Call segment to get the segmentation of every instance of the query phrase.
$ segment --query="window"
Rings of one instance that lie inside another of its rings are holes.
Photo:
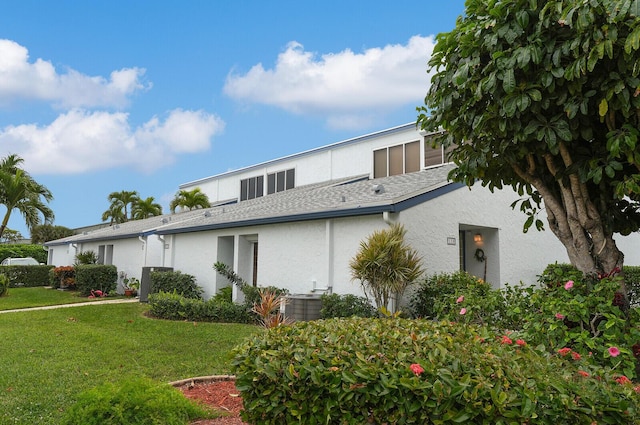
[[[263,196],[264,188],[264,176],[257,176],[255,177],[249,178],[241,180],[240,197],[240,201],[257,198]]]
[[[289,169],[283,171],[267,174],[267,194],[271,194],[291,189],[295,187],[295,169]]]
[[[99,245],[98,248],[98,261],[97,259],[98,264],[111,265],[113,262],[113,245]]]
[[[445,150],[440,146],[436,147],[432,147],[432,142],[433,136],[427,136],[425,139],[425,152],[424,163],[425,167],[433,166],[443,164],[449,162],[448,154],[453,150],[455,146],[451,146]]]
[[[391,176],[413,172],[420,170],[420,145],[418,141],[407,143],[385,148],[374,151],[374,178]]]

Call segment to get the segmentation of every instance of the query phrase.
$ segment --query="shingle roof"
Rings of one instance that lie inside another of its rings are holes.
[[[128,238],[151,234],[173,234],[245,226],[326,218],[365,215],[378,213],[386,211],[397,212],[461,187],[448,181],[447,176],[453,165],[449,164],[412,173],[370,180],[366,175],[304,186],[246,201],[130,222],[50,242],[45,245],[53,245],[89,241]]]

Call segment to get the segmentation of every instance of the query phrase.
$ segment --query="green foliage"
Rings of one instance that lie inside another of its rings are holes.
[[[216,271],[221,275],[227,279],[233,284],[237,284],[238,286],[243,287],[249,284],[233,270],[231,266],[218,261],[213,266]]]
[[[250,323],[255,323],[255,316],[249,312],[249,309],[244,305],[227,302],[220,302],[214,299],[206,301],[201,299],[187,298],[176,293],[171,293],[162,292],[149,295],[148,301],[150,308],[149,312],[154,317],[171,320],[182,320],[198,322]]]
[[[277,296],[286,295],[290,292],[285,288],[278,288],[274,286],[261,287],[257,287],[253,286],[247,284],[242,286],[241,289],[244,295],[245,299],[244,303],[247,307],[252,308],[255,304],[260,303],[261,299],[261,291],[269,291],[275,294]]]
[[[360,317],[377,317],[377,310],[371,304],[368,299],[350,294],[341,295],[337,294],[323,294],[321,297],[322,307],[320,311],[321,318],[326,319],[330,318],[349,317],[355,316]]]
[[[217,303],[230,303],[232,302],[233,288],[230,286],[226,287],[224,287],[219,289],[212,299]]]
[[[210,208],[210,202],[207,195],[198,187],[190,191],[185,190],[181,190],[176,193],[173,200],[170,203],[170,207],[171,213],[175,213],[177,208],[182,208],[188,210],[203,208]]]
[[[43,249],[42,245],[30,244],[11,244],[9,245],[0,245],[0,262],[6,258],[18,258],[31,257],[35,259],[40,263],[47,264],[47,252]]]
[[[404,239],[406,231],[402,225],[395,224],[389,228],[376,231],[365,240],[360,243],[360,248],[349,264],[351,270],[352,278],[361,282],[362,287],[366,294],[371,294],[378,308],[387,307],[393,295],[399,300],[408,286],[412,283],[422,274],[421,259],[416,251],[407,244]]]
[[[171,293],[175,292],[187,298],[202,299],[202,289],[196,284],[196,280],[194,276],[177,271],[155,271],[150,274],[151,284],[151,288],[150,293],[155,293],[164,292]]]
[[[33,227],[30,232],[31,234],[31,242],[34,244],[43,244],[46,242],[63,238],[74,235],[74,231],[66,227],[49,224],[44,224]]]
[[[41,224],[42,222],[49,223],[53,221],[55,215],[47,203],[53,200],[53,195],[45,186],[34,180],[30,174],[19,166],[25,161],[17,155],[12,154],[0,159],[0,203],[5,209],[4,217],[0,221],[0,236],[1,238],[13,211],[16,210],[20,213],[29,229]]]
[[[594,362],[601,367],[615,369],[629,378],[638,377],[637,369],[638,361],[634,354],[636,343],[640,348],[640,310],[625,308],[624,299],[619,291],[620,281],[616,278],[604,278],[595,282],[582,278],[576,280],[574,272],[570,271],[567,278],[559,280],[557,284],[545,287],[532,293],[529,302],[529,308],[521,315],[522,332],[532,343],[544,345],[552,353],[567,346],[584,357],[591,356]],[[612,357],[607,350],[612,347],[620,349],[619,356]]]
[[[6,296],[8,294],[9,284],[9,278],[4,274],[0,273],[0,297]]]
[[[464,316],[464,321],[482,324],[497,325],[497,321],[504,311],[504,300],[497,291],[493,291],[490,285],[467,272],[460,271],[453,273],[443,273],[430,275],[418,285],[410,300],[410,309],[413,317],[430,318],[437,318],[441,320],[459,320],[459,316]],[[460,314],[462,308],[465,308],[465,314]],[[464,301],[458,301],[460,297],[464,297]]]
[[[627,296],[632,307],[640,307],[640,266],[624,266],[623,269],[625,282],[625,286],[627,290]]]
[[[233,370],[237,377],[236,384],[244,400],[243,419],[249,423],[272,424],[354,424],[377,423],[402,424],[450,424],[465,423],[488,424],[534,423],[553,424],[615,423],[640,424],[639,400],[631,385],[620,385],[604,374],[594,378],[580,376],[575,362],[536,349],[522,340],[515,341],[503,334],[493,334],[485,328],[468,325],[420,320],[351,318],[296,323],[290,326],[281,326],[254,337],[234,350]]]
[[[98,255],[94,252],[96,251],[89,250],[88,251],[84,251],[77,254],[75,258],[75,265],[92,264],[97,264],[98,262]]]
[[[77,401],[67,411],[61,424],[70,425],[169,425],[187,425],[192,419],[212,417],[211,413],[188,399],[177,389],[165,384],[159,384],[145,378],[131,378],[118,383],[109,382],[80,394]]]
[[[116,266],[112,265],[86,264],[87,265],[79,265],[75,266],[75,272],[76,288],[82,296],[88,296],[91,294],[91,290],[100,290],[104,293],[108,293],[115,290],[117,286],[117,270]]]
[[[49,282],[49,272],[54,266],[42,265],[12,265],[10,266],[0,266],[0,272],[8,277],[11,287],[25,287],[46,286]]]
[[[543,225],[538,216],[543,198],[552,229],[568,250],[572,263],[585,273],[607,273],[623,263],[612,239],[613,233],[628,234],[640,228],[640,116],[637,112],[640,108],[640,67],[638,63],[640,32],[640,21],[631,8],[637,1],[602,0],[496,1],[474,1],[466,1],[465,11],[451,32],[439,34],[429,64],[434,73],[424,107],[419,108],[419,125],[426,130],[444,133],[433,142],[454,148],[450,157],[457,167],[450,175],[453,180],[472,185],[478,180],[492,190],[511,185],[523,199],[516,202],[528,217],[524,227]]]

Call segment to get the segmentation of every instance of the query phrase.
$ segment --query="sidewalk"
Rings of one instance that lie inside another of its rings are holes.
[[[7,310],[0,310],[0,314],[3,313],[21,312],[37,310],[46,310],[62,308],[78,307],[83,306],[99,304],[111,304],[126,303],[139,302],[139,298],[125,298],[121,299],[101,300],[83,302],[68,304],[54,305],[38,307],[27,308]]]

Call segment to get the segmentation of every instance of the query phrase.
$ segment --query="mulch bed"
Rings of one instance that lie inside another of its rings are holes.
[[[186,397],[197,401],[224,413],[224,416],[219,418],[193,421],[190,425],[242,425],[247,424],[241,420],[239,414],[243,405],[242,399],[235,386],[235,379],[231,376],[219,376],[221,377],[199,378],[195,378],[174,383],[172,385],[181,390]]]

